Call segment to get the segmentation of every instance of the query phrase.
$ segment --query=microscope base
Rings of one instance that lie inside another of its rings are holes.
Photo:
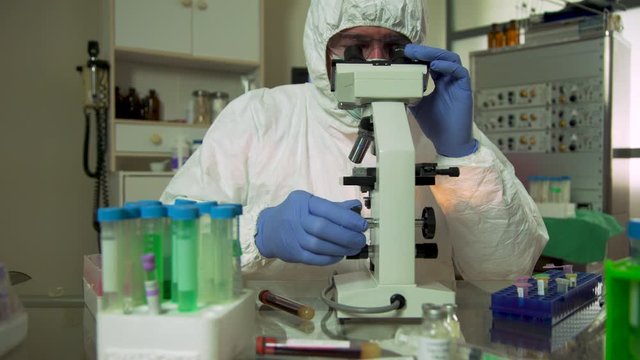
[[[455,292],[437,282],[415,285],[381,285],[376,282],[371,273],[365,272],[354,272],[344,274],[335,275],[334,280],[336,287],[336,301],[342,304],[363,307],[378,307],[388,305],[392,295],[397,294],[404,296],[406,303],[405,307],[399,310],[376,314],[360,314],[337,311],[338,319],[381,318],[422,318],[422,303],[442,304],[449,303],[455,303]]]

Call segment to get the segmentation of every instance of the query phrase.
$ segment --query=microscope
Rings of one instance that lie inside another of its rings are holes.
[[[344,60],[332,60],[331,86],[341,109],[363,108],[363,116],[360,123],[358,137],[349,156],[352,162],[359,164],[373,143],[372,150],[376,157],[376,166],[372,168],[354,168],[352,175],[343,177],[343,185],[360,187],[362,192],[366,192],[365,206],[371,210],[370,229],[370,243],[357,257],[370,259],[370,270],[334,275],[337,315],[340,320],[364,318],[422,318],[422,303],[442,304],[455,302],[455,293],[438,282],[415,284],[415,257],[432,258],[437,256],[437,243],[415,244],[415,226],[422,226],[422,237],[431,238],[435,235],[435,216],[432,208],[424,208],[421,219],[415,219],[415,186],[434,185],[436,175],[459,176],[458,168],[438,169],[435,164],[416,164],[414,147],[407,116],[407,106],[420,100],[426,90],[429,74],[429,64],[405,58],[403,46],[394,49],[390,60],[365,60],[359,47],[353,46],[346,49]],[[393,309],[380,312],[350,310],[380,308],[391,304]]]

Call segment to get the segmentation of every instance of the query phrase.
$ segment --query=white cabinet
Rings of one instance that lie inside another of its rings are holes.
[[[155,200],[159,199],[162,193],[172,178],[174,174],[170,172],[155,173],[147,172],[136,172],[120,171],[114,173],[111,180],[112,198],[111,199],[113,206],[123,206],[124,203],[142,200]]]
[[[193,55],[203,57],[241,61],[260,62],[260,0],[115,0],[115,47],[133,48]]]

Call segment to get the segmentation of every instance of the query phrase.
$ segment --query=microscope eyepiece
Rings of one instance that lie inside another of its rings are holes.
[[[361,47],[357,45],[351,45],[346,48],[344,52],[344,58],[346,62],[352,62],[365,61],[364,55]]]

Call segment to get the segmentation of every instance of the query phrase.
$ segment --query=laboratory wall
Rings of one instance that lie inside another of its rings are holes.
[[[303,46],[303,31],[310,0],[267,0],[265,4],[265,44],[264,48],[265,78],[265,87],[273,87],[291,83],[291,67],[306,67]],[[446,42],[446,7],[445,0],[423,0],[427,19],[427,43],[432,46],[444,48]]]
[[[0,183],[0,259],[9,269],[27,273],[33,279],[16,287],[17,291],[23,295],[40,295],[58,297],[81,296],[82,255],[97,252],[96,234],[91,227],[92,193],[92,181],[84,175],[82,167],[82,145],[84,126],[82,107],[82,81],[74,67],[87,61],[87,41],[96,38],[98,31],[98,2],[82,0],[51,1],[47,0],[0,0],[0,152],[3,156]]]

